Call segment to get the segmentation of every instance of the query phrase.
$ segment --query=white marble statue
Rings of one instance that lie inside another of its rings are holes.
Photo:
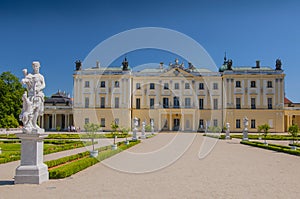
[[[244,122],[244,129],[248,129],[248,118],[245,116],[243,120]]]
[[[153,135],[154,133],[154,122],[155,121],[151,120],[151,131]]]
[[[34,130],[36,132],[38,132],[40,128],[37,124],[38,116],[43,115],[44,109],[44,95],[43,90],[45,86],[44,76],[39,73],[40,63],[36,61],[32,63],[33,70],[33,74],[28,74],[27,69],[23,69],[24,78],[23,78],[21,82],[26,85],[28,93],[28,97],[26,90],[22,97],[23,103],[23,108],[20,117],[23,123],[23,132],[26,133],[30,133]]]
[[[244,124],[243,135],[243,140],[246,140],[247,142],[248,138],[248,118],[245,116],[243,120]]]
[[[230,139],[230,123],[226,123],[226,135],[225,139]]]

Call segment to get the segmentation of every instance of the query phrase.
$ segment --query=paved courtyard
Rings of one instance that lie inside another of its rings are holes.
[[[251,147],[239,144],[239,140],[219,140],[209,155],[202,159],[199,159],[198,154],[204,139],[213,139],[203,137],[202,134],[181,134],[182,138],[195,135],[195,138],[188,150],[176,161],[167,167],[153,172],[141,174],[131,174],[114,170],[106,166],[102,163],[97,164],[81,172],[68,178],[60,180],[51,180],[40,185],[13,185],[3,178],[3,167],[0,167],[0,198],[102,198],[300,198],[300,159],[299,157]],[[140,144],[130,149],[131,152],[144,153],[160,149],[166,146],[176,135],[172,133],[162,133],[152,138],[145,140]],[[113,157],[105,162],[122,160],[129,153],[123,152],[118,155]],[[11,167],[11,175],[13,175],[15,168]],[[212,142],[215,140],[208,140]]]

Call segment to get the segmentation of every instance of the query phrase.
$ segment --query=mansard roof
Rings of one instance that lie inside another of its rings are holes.
[[[72,105],[72,99],[68,96],[69,95],[65,92],[58,91],[58,92],[52,95],[51,98],[48,98],[45,100],[45,104],[50,104],[57,105],[55,104],[66,105]]]

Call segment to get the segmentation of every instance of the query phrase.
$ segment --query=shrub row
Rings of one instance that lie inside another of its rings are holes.
[[[12,153],[8,153],[2,154],[0,156],[0,164],[7,163],[13,161],[20,160],[20,154],[21,156],[20,152],[10,152]]]
[[[259,139],[260,136],[262,139],[271,140],[292,140],[293,138],[289,135],[267,135],[265,139],[263,136],[264,135],[256,135],[248,134],[248,138],[251,139]],[[231,135],[232,138],[236,138],[241,139],[243,138],[243,135]],[[300,136],[297,137],[300,138]]]
[[[107,147],[103,147],[99,149],[101,151],[100,152],[97,158],[87,157],[82,158],[77,161],[74,161],[67,164],[65,164],[60,167],[55,168],[49,171],[49,178],[52,179],[59,179],[68,177],[91,166],[97,163],[118,153],[135,145],[141,142],[138,140],[136,141],[130,141],[129,145],[121,144],[117,150],[111,150],[111,149]]]
[[[86,146],[91,145],[91,142],[85,142],[77,141],[74,143],[59,145],[55,145],[51,147],[52,146],[45,148],[44,149],[44,155],[52,153],[54,153],[58,152],[72,149],[79,148]]]
[[[50,134],[45,138],[46,140],[57,139],[87,139],[90,137],[87,134],[83,133],[81,134]],[[108,133],[104,134],[96,134],[95,137],[96,139],[103,138],[112,138],[115,136],[111,133]],[[18,139],[15,134],[1,134],[0,137],[0,139]],[[126,134],[123,134],[121,133],[116,135],[118,136],[116,137],[121,138],[125,138],[126,136]],[[131,135],[127,135],[127,137],[131,137]]]
[[[239,143],[252,146],[261,148],[275,151],[280,152],[288,153],[289,154],[296,155],[300,156],[300,150],[295,150],[290,148],[292,147],[279,145],[274,144],[270,144],[266,145],[264,143],[258,142],[246,141],[242,141]]]
[[[51,168],[59,165],[64,164],[71,161],[78,159],[80,159],[84,157],[89,156],[90,153],[87,151],[85,152],[80,153],[73,155],[64,157],[54,160],[46,161],[45,164],[49,167],[47,168]]]

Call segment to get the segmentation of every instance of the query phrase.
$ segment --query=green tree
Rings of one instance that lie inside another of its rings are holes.
[[[264,125],[259,125],[258,128],[258,132],[263,132],[263,133],[265,144],[267,144],[266,139],[267,136],[269,132],[270,127],[269,124],[262,124]]]
[[[18,120],[20,112],[21,114],[22,104],[22,96],[25,90],[20,82],[18,78],[9,72],[3,72],[0,76],[0,128],[14,128],[19,126],[19,122]]]
[[[92,123],[88,123],[84,125],[84,128],[87,134],[89,139],[91,139],[93,148],[93,152],[95,150],[94,141],[96,134],[96,132],[100,130],[101,126],[100,128],[100,125]]]
[[[112,134],[114,138],[114,146],[115,144],[115,140],[116,136],[118,133],[117,128],[118,130],[119,126],[114,120],[111,124],[111,129],[113,130],[112,133]]]
[[[121,130],[122,133],[125,137],[127,142],[128,133],[129,135],[130,128],[122,127]]]
[[[289,134],[292,136],[293,140],[293,146],[295,143],[295,141],[298,137],[299,129],[298,125],[294,124],[295,125],[290,126],[288,129]]]

